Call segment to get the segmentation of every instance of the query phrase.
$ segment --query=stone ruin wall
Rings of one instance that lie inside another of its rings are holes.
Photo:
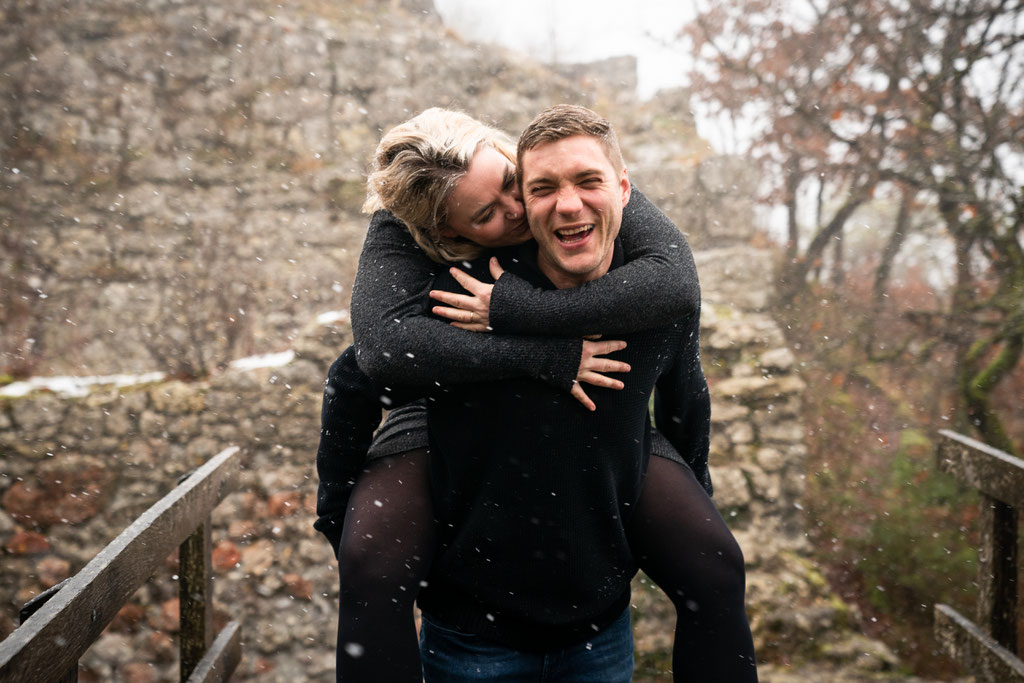
[[[285,5],[264,0],[219,0],[215,3],[119,0],[72,3],[12,0],[0,10],[0,85],[0,374],[104,374],[164,369],[188,373],[183,359],[199,365],[216,361],[276,350],[294,338],[303,321],[346,302],[366,221],[359,211],[365,192],[365,170],[382,132],[431,105],[465,110],[514,133],[537,112],[555,102],[574,101],[596,106],[607,90],[592,82],[585,88],[507,50],[464,42],[445,28],[427,0],[306,0]]]
[[[313,529],[317,477],[314,468],[323,380],[332,357],[351,341],[346,326],[315,326],[315,336],[301,336],[294,360],[281,368],[228,372],[202,383],[165,382],[138,387],[98,390],[83,398],[61,398],[45,391],[0,402],[0,540],[3,544],[4,570],[0,577],[0,633],[12,630],[18,604],[75,572],[149,506],[173,488],[178,478],[229,445],[241,446],[241,468],[237,489],[213,513],[214,594],[218,625],[232,618],[242,621],[244,654],[239,680],[333,680],[337,598],[336,564],[329,545]],[[177,587],[173,579],[174,557],[132,599],[81,662],[95,680],[177,680]]]

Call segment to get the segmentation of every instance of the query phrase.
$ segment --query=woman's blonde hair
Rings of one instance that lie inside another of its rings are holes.
[[[382,138],[376,150],[367,184],[367,198],[362,208],[367,214],[384,208],[404,222],[417,243],[432,260],[443,263],[475,258],[483,250],[479,245],[460,237],[442,237],[441,232],[447,225],[447,202],[459,181],[466,173],[472,157],[481,145],[491,146],[515,165],[514,144],[509,136],[461,112],[436,108],[431,108],[388,131]]]

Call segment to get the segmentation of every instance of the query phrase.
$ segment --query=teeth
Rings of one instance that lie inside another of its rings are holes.
[[[582,233],[591,230],[593,227],[592,223],[591,225],[587,225],[576,228],[568,229],[557,230],[556,232],[561,236],[570,236]]]

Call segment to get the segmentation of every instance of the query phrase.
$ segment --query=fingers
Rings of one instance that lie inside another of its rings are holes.
[[[474,297],[441,290],[431,290],[428,296],[436,300],[456,308],[470,310],[475,308],[474,303],[477,301]]]
[[[496,282],[504,272],[503,268],[500,265],[496,257],[491,257],[489,261],[489,269],[492,277]]]
[[[587,360],[581,364],[582,371],[589,371],[603,373],[627,373],[631,371],[631,366],[627,363],[610,359],[594,357]]]
[[[478,332],[489,331],[489,315],[490,295],[493,285],[483,283],[454,266],[450,271],[457,282],[471,294],[461,294],[440,290],[433,290],[429,292],[430,297],[447,305],[447,307],[436,306],[431,309],[436,315],[450,320],[460,328]]]
[[[459,308],[455,308],[438,306],[434,306],[431,310],[436,315],[454,321],[462,323],[470,323],[474,322],[474,312]]]
[[[615,390],[620,390],[624,388],[624,384],[621,380],[614,379],[593,371],[585,371],[578,374],[578,381],[587,383],[592,385]]]
[[[624,389],[624,383],[620,380],[609,377],[601,373],[627,373],[631,371],[631,366],[627,363],[602,356],[616,352],[626,348],[626,342],[619,340],[595,341],[584,340],[579,370],[577,376],[578,381],[601,387],[618,390]]]
[[[476,332],[487,332],[492,331],[492,328],[488,325],[480,323],[470,323],[452,322],[451,325],[460,329]]]
[[[583,343],[583,353],[586,355],[595,356],[604,355],[616,352],[626,348],[627,344],[623,341],[617,340],[595,341],[585,340]]]
[[[482,294],[489,290],[494,285],[489,285],[481,282],[462,270],[456,267],[451,267],[450,271],[452,275],[461,286],[468,291],[476,295]]]
[[[584,391],[578,382],[574,382],[570,394],[577,400],[589,411],[596,411],[596,406]]]
[[[601,373],[629,373],[632,367],[627,363],[601,356],[619,351],[626,348],[626,342],[619,340],[596,341],[584,340],[577,378],[570,393],[589,410],[596,410],[596,407],[580,386],[581,382],[600,387],[616,390],[621,390],[626,385],[621,381]]]

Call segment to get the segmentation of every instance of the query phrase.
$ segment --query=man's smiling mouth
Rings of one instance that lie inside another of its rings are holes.
[[[594,224],[590,224],[581,226],[556,230],[555,234],[560,243],[567,244],[571,244],[582,240],[587,237],[594,228]]]

